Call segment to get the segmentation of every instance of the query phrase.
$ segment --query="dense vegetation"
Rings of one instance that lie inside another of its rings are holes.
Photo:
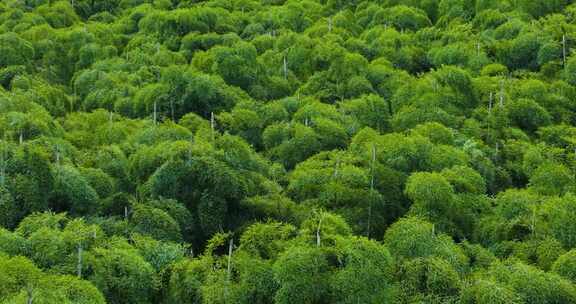
[[[576,5],[567,0],[153,0],[1,0],[0,9],[0,303],[184,303],[311,303],[458,303],[465,304],[576,303],[576,53]]]

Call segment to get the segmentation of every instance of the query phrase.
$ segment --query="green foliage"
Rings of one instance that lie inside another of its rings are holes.
[[[88,282],[71,276],[59,275],[51,275],[43,272],[39,269],[30,261],[23,257],[15,257],[11,258],[0,255],[0,269],[2,274],[0,277],[0,286],[2,286],[0,294],[0,298],[7,303],[29,303],[39,298],[40,303],[91,303],[102,304],[106,303],[102,294],[95,286]]]
[[[559,12],[568,4],[568,1],[563,0],[541,1],[529,1],[523,0],[519,2],[519,6],[526,12],[530,14],[535,17],[540,17],[549,14]]]
[[[0,237],[1,243],[0,252],[2,252],[9,255],[14,256],[22,255],[29,252],[29,244],[27,240],[23,237],[15,233],[2,228],[0,231]]]
[[[523,264],[511,262],[501,265],[496,265],[491,269],[490,273],[499,283],[507,285],[515,291],[523,302],[536,303],[556,303],[560,302],[569,303],[576,301],[576,291],[573,285],[566,280],[555,274],[545,272],[541,270]]]
[[[572,250],[562,255],[556,260],[552,266],[552,271],[569,280],[573,282],[576,280],[576,251]]]
[[[413,133],[430,139],[430,141],[436,144],[452,145],[454,142],[454,132],[450,129],[437,122],[431,122],[415,126],[411,131]]]
[[[1,217],[0,226],[5,227],[11,228],[15,227],[18,223],[19,215],[17,209],[16,203],[13,197],[9,191],[3,187],[0,190],[0,210],[2,210]]]
[[[392,255],[402,260],[409,259],[431,257],[436,257],[443,258],[459,271],[463,271],[468,262],[467,258],[464,254],[453,242],[448,236],[436,233],[434,225],[414,217],[402,219],[392,225],[386,232],[384,240]]]
[[[93,273],[89,275],[89,280],[102,291],[106,298],[108,303],[152,303],[152,293],[154,289],[155,274],[152,266],[141,257],[136,250],[121,248],[95,248],[87,261],[92,269]]]
[[[138,204],[134,208],[131,220],[134,226],[134,231],[142,234],[149,235],[157,240],[172,241],[180,241],[182,238],[181,231],[179,225],[169,214],[162,210],[144,205]]]
[[[471,193],[478,194],[484,194],[486,191],[486,187],[485,182],[482,176],[472,168],[461,166],[456,166],[456,167],[445,169],[440,173],[453,185],[455,192]]]
[[[523,303],[523,302],[517,293],[512,289],[507,286],[499,284],[490,280],[476,280],[473,285],[465,289],[462,294],[461,301],[463,303],[475,303],[479,304],[496,303]]]
[[[294,125],[279,124],[268,127],[262,134],[264,145],[271,155],[272,159],[282,160],[285,166],[289,168],[293,167],[299,162],[313,155],[321,150],[321,145],[317,134],[309,127],[296,122]]]
[[[540,127],[545,126],[549,124],[551,119],[550,114],[544,108],[534,101],[526,99],[520,99],[522,100],[513,101],[508,107],[509,115],[511,122],[525,130],[532,132],[536,131]]]
[[[28,63],[28,61],[34,57],[34,49],[31,44],[27,41],[21,38],[15,33],[6,33],[1,35],[0,36],[0,53],[2,54],[0,57],[0,67],[4,67],[16,65],[24,65]]]
[[[359,301],[365,303],[380,303],[390,301],[394,301],[397,294],[397,289],[393,281],[394,260],[387,249],[383,246],[375,242],[362,238],[353,238],[349,240],[338,240],[336,244],[339,256],[342,256],[342,261],[344,265],[333,278],[331,283],[333,288],[336,292],[337,303],[356,303]]]
[[[285,241],[295,236],[296,232],[296,228],[291,225],[286,225],[279,223],[259,223],[252,225],[242,234],[241,240],[241,249],[253,255],[261,257],[265,259],[270,259],[276,257],[285,247]]]
[[[565,248],[574,248],[576,245],[576,238],[572,235],[573,231],[576,231],[576,227],[571,220],[574,215],[574,206],[576,206],[576,199],[573,195],[569,194],[560,199],[551,199],[545,203],[545,214],[548,218],[550,231],[552,235],[563,244]]]
[[[298,303],[576,303],[576,286],[572,263],[576,241],[575,152],[576,6],[567,0],[306,0],[200,0],[5,0],[0,2],[0,303],[138,303],[239,304]]]
[[[561,195],[571,190],[574,184],[574,176],[566,167],[560,164],[545,163],[537,168],[533,173],[530,179],[530,186],[539,193],[546,195]]]
[[[54,174],[55,178],[54,191],[51,198],[51,206],[58,211],[64,211],[68,210],[71,214],[78,215],[83,215],[93,213],[97,208],[99,198],[97,193],[91,186],[87,180],[73,167],[65,166],[55,168]]]
[[[431,22],[426,15],[427,14],[423,11],[413,7],[399,5],[390,8],[381,12],[384,14],[386,22],[392,25],[401,30],[405,29],[408,30],[417,30],[424,27],[429,26]]]
[[[439,229],[443,231],[449,231],[451,224],[449,221],[453,216],[454,209],[454,188],[441,174],[437,173],[418,172],[411,175],[406,182],[406,187],[405,192],[407,197],[411,199],[414,203],[411,207],[410,214],[419,216],[427,219],[437,224]]]
[[[280,285],[275,297],[275,303],[291,303],[295,302],[304,303],[317,303],[329,296],[329,283],[328,278],[329,264],[321,248],[315,247],[294,247],[279,256],[274,266],[274,277]]]
[[[187,248],[177,243],[157,241],[151,238],[134,235],[134,246],[139,252],[142,257],[153,267],[155,271],[161,273],[165,271],[170,267],[183,259]]]
[[[420,294],[435,297],[447,298],[457,296],[461,287],[460,279],[458,274],[454,268],[447,262],[438,258],[418,258],[404,263],[401,267],[400,279],[403,291],[408,295],[416,295]]]
[[[250,189],[249,175],[242,176],[232,167],[224,161],[206,156],[193,156],[189,154],[184,160],[174,160],[168,161],[158,168],[146,184],[152,196],[156,198],[171,198],[183,203],[191,213],[193,220],[195,238],[199,240],[205,239],[214,233],[232,224],[235,212],[239,207],[239,203]],[[222,157],[232,162],[232,155]],[[253,187],[260,187],[256,183]]]

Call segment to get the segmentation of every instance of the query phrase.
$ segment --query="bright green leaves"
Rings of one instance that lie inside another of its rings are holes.
[[[51,304],[56,303],[102,304],[106,303],[100,291],[95,286],[88,282],[71,276],[53,275],[44,273],[33,265],[28,259],[21,257],[9,258],[0,254],[0,286],[2,286],[0,293],[0,298],[7,303],[27,303],[34,302]]]
[[[196,259],[194,260],[185,260],[174,264],[169,284],[169,292],[168,299],[177,303],[196,304],[202,303],[201,289],[203,282],[206,278],[206,274],[209,270],[211,265],[205,260]]]
[[[286,241],[296,236],[297,230],[295,226],[278,223],[271,222],[273,223],[259,223],[251,225],[242,235],[240,240],[241,244],[241,249],[251,254],[251,255],[260,257],[264,259],[269,259],[277,257],[277,255],[286,249]]]
[[[24,40],[14,33],[7,33],[0,36],[0,67],[5,67],[15,65],[27,65],[34,55],[34,49],[30,43]]]
[[[548,163],[544,163],[535,170],[531,176],[530,181],[530,186],[537,192],[546,195],[562,195],[569,191],[574,191],[574,177],[568,168],[560,164]]]
[[[337,303],[355,303],[359,302],[366,303],[382,303],[390,301],[394,301],[398,291],[393,281],[393,269],[394,261],[387,248],[373,241],[362,238],[352,238],[348,240],[339,240],[336,244],[339,256],[341,256],[342,262],[345,266],[338,271],[334,276],[331,284],[336,293]]]
[[[89,280],[93,282],[102,292],[106,297],[109,303],[152,303],[152,293],[154,289],[154,269],[140,256],[136,250],[120,248],[97,248],[90,255],[88,262],[93,272],[89,275]]]
[[[536,303],[570,303],[576,301],[576,288],[566,280],[557,275],[545,272],[530,266],[510,261],[506,262],[502,265],[496,265],[490,270],[489,274],[494,277],[496,281],[514,290],[523,302]]]
[[[576,226],[571,219],[575,216],[574,208],[576,205],[576,198],[571,193],[562,198],[550,199],[545,205],[545,213],[549,223],[550,233],[563,244],[565,248],[572,248],[576,246],[576,237],[574,237],[574,231],[576,231]]]
[[[186,73],[183,75],[179,75],[180,71],[173,69],[166,72],[165,80],[167,84],[173,87],[164,101],[158,109],[166,113],[175,112],[176,118],[180,117],[189,112],[197,113],[205,118],[209,118],[211,112],[219,112],[223,110],[231,109],[238,100],[236,92],[225,86],[222,80],[215,77],[201,74]],[[152,110],[153,103],[148,102],[147,109]],[[164,114],[168,117],[168,114]]]
[[[275,303],[291,303],[294,301],[301,303],[315,303],[320,301],[329,295],[328,282],[329,263],[323,253],[322,249],[314,247],[295,247],[281,255],[276,262],[274,270],[275,278],[278,282],[280,287],[275,297]]]
[[[355,118],[358,123],[360,128],[364,127],[368,127],[381,132],[388,129],[389,121],[389,104],[384,99],[377,95],[372,94],[368,95],[364,95],[358,98],[344,101],[340,103],[340,109],[351,116]]]
[[[133,213],[131,221],[134,226],[134,232],[152,236],[155,239],[165,241],[178,241],[182,240],[182,234],[178,223],[169,214],[162,210],[139,204],[134,207]]]
[[[402,264],[400,272],[400,278],[402,287],[402,291],[416,299],[423,301],[434,301],[437,299],[456,298],[460,292],[461,284],[460,278],[458,272],[445,260],[438,258],[417,258]]]
[[[469,303],[486,304],[490,303],[499,304],[509,303],[514,304],[523,302],[520,297],[512,288],[495,282],[491,280],[476,280],[473,285],[464,289],[461,299],[462,303]]]
[[[419,9],[412,7],[402,5],[398,5],[387,9],[382,12],[385,22],[395,27],[400,30],[417,30],[431,25],[431,22],[425,12]]]
[[[321,147],[319,141],[318,135],[310,127],[298,123],[291,125],[274,125],[266,129],[263,134],[263,139],[264,145],[270,152],[272,159],[282,160],[284,165],[289,168],[293,167],[299,162],[307,158],[320,151]]]
[[[416,173],[411,175],[407,181],[406,188],[406,195],[417,204],[419,204],[426,209],[448,210],[454,191],[452,187],[441,175],[433,173]],[[448,205],[445,207],[440,207],[444,204]]]
[[[236,240],[229,240],[229,235],[217,234],[209,243],[209,247],[203,255],[193,260],[179,263],[175,267],[172,273],[170,292],[172,299],[180,299],[185,303],[223,303],[229,301],[240,303],[292,303],[296,300],[305,303],[323,303],[327,301],[337,303],[356,303],[360,301],[368,303],[379,303],[386,300],[393,300],[398,295],[394,277],[394,260],[386,248],[375,241],[351,236],[349,229],[339,217],[323,212],[319,212],[302,225],[301,232],[304,237],[298,237],[298,229],[293,226],[276,223],[256,224],[249,227],[240,238],[240,246],[236,247]],[[319,245],[316,240],[317,234],[322,239]]]
[[[244,43],[238,43],[231,48],[217,47],[213,49],[214,59],[214,71],[218,74],[228,83],[245,89],[249,87],[257,77],[258,72],[256,69],[256,50],[252,45]]]
[[[437,257],[445,259],[460,272],[464,270],[468,261],[465,255],[447,235],[437,233],[435,226],[430,223],[415,217],[408,217],[400,220],[393,224],[386,232],[384,239],[385,243],[394,257],[401,259],[411,259],[421,257]]]
[[[0,0],[0,226],[0,303],[112,303],[257,304],[280,303],[574,303],[573,253],[576,240],[574,181],[576,135],[574,124],[575,99],[574,18],[576,8],[565,1],[421,0],[342,1],[248,0],[172,1],[112,0],[94,1]]]
[[[46,20],[52,27],[57,28],[64,28],[72,26],[79,21],[79,19],[74,10],[75,8],[72,3],[56,1],[54,1],[56,3],[51,3],[53,1],[48,1],[49,3],[38,7],[37,12],[46,19]],[[81,5],[86,5],[85,1],[79,1]],[[107,1],[101,1],[104,2],[109,2]]]
[[[341,215],[350,223],[354,223],[353,227],[356,232],[361,234],[382,233],[388,215],[384,210],[392,211],[393,207],[387,204],[393,202],[387,200],[377,191],[387,186],[394,187],[391,183],[387,184],[388,173],[386,169],[373,164],[374,172],[370,172],[370,165],[362,162],[361,160],[345,153],[332,152],[319,154],[302,163],[292,172],[287,190],[289,195],[296,201],[300,201],[307,205],[325,208]],[[374,183],[371,190],[371,180],[373,176]]]
[[[572,250],[560,256],[552,266],[552,271],[573,282],[576,280],[576,251]]]
[[[417,218],[412,217],[399,220],[388,229],[385,235],[384,240],[392,255],[401,262],[399,277],[403,298],[422,301],[432,301],[444,298],[456,298],[459,294],[461,286],[461,276],[466,270],[468,266],[468,258],[461,249],[452,240],[449,236],[437,233],[434,225]]]

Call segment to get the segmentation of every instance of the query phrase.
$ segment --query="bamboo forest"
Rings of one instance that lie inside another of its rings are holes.
[[[0,304],[543,304],[576,304],[576,1],[568,0],[0,0]]]

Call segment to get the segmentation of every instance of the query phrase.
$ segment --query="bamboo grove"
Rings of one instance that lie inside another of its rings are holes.
[[[568,0],[208,0],[1,0],[0,5],[0,303],[67,304],[181,304],[329,304],[376,303],[545,304],[576,303],[576,5]]]

